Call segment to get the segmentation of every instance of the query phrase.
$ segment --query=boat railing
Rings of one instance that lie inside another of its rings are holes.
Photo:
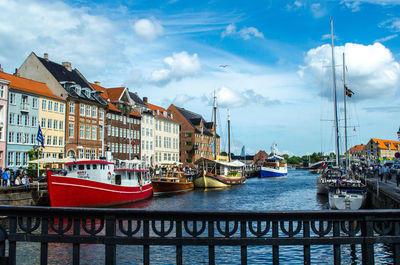
[[[17,249],[24,242],[39,244],[38,255],[41,264],[46,264],[55,257],[50,247],[54,244],[66,245],[71,244],[71,251],[66,251],[64,258],[74,264],[90,262],[79,259],[93,258],[84,256],[92,245],[97,252],[99,244],[105,246],[103,255],[105,264],[116,264],[119,258],[125,255],[126,248],[120,246],[127,246],[140,254],[136,256],[135,263],[142,264],[156,263],[152,249],[158,246],[170,246],[172,263],[183,264],[189,252],[183,250],[187,246],[202,246],[207,249],[204,253],[204,263],[216,264],[221,254],[222,246],[229,246],[230,255],[234,255],[241,264],[247,264],[256,259],[262,260],[266,263],[278,264],[288,258],[292,258],[293,252],[281,251],[289,247],[298,251],[299,263],[309,264],[321,252],[316,252],[315,247],[324,248],[324,258],[327,264],[339,264],[349,262],[343,248],[351,246],[359,250],[358,261],[363,264],[375,264],[375,249],[384,246],[393,250],[393,254],[387,257],[388,263],[399,264],[400,260],[400,210],[391,210],[297,211],[244,212],[224,211],[159,211],[128,209],[111,209],[28,207],[0,206],[0,214],[3,218],[0,224],[0,259],[3,264],[16,264],[26,252]],[[263,251],[254,251],[255,246],[264,246]]]

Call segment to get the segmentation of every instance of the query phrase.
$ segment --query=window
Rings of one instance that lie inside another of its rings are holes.
[[[74,124],[69,124],[68,133],[69,138],[74,138]]]
[[[53,120],[52,119],[48,119],[47,126],[48,129],[51,129],[52,127],[52,122]]]
[[[26,152],[22,153],[24,154],[24,158],[23,162],[24,160],[24,165],[27,165],[27,163],[29,160],[29,153]]]
[[[46,128],[46,120],[47,119],[43,118],[41,120],[41,126],[42,128]]]
[[[8,142],[13,143],[14,141],[14,132],[9,132]]]
[[[53,145],[56,146],[57,144],[57,139],[58,141],[57,136],[53,136]]]
[[[97,138],[97,130],[96,126],[93,126],[92,129],[92,140],[96,140]]]
[[[92,116],[93,118],[97,118],[97,108],[98,107],[94,106],[92,108]]]
[[[9,96],[10,96],[9,99],[9,103],[13,105],[17,104],[16,103],[16,98],[15,93],[10,93]]]
[[[42,100],[42,110],[46,110],[46,109],[47,104],[46,106],[47,102],[46,100]]]
[[[104,119],[104,109],[100,108],[99,111],[99,119],[102,120]]]
[[[61,135],[59,138],[59,143],[58,144],[59,146],[63,146],[63,138]]]
[[[99,139],[103,139],[103,127],[101,126],[99,126]]]
[[[38,107],[38,98],[33,98],[33,105],[32,103],[33,108],[37,109]]]
[[[52,136],[51,138],[51,136],[47,136],[47,138],[45,139],[47,139],[46,143],[47,145],[51,145]]]
[[[9,123],[11,124],[15,124],[15,113],[11,113],[10,111],[9,118]]]
[[[31,142],[31,144],[35,144],[35,143],[37,136],[36,134],[31,134],[30,144]]]
[[[53,120],[53,129],[57,130],[58,128],[58,121],[57,120]]]
[[[71,101],[70,103],[69,101],[69,113],[73,114],[74,112],[75,114],[75,102]]]
[[[58,112],[59,107],[59,103],[58,102],[54,102],[54,111],[57,112]]]
[[[92,149],[91,152],[91,158],[94,159],[96,158],[96,149]],[[93,169],[95,169],[95,166],[94,168],[95,165],[93,165]]]
[[[64,125],[63,127],[63,121],[59,121],[59,130],[63,130]]]
[[[37,125],[37,117],[32,117],[31,120],[31,125],[32,127],[36,127]]]
[[[90,129],[91,127],[90,126],[86,126],[86,139],[90,139],[91,134],[90,133]]]
[[[21,152],[16,152],[16,166],[20,166],[21,164]]]
[[[0,85],[0,98],[4,98],[4,86],[2,85]]]
[[[81,103],[80,106],[80,115],[83,116],[85,115],[85,105]]]
[[[17,116],[17,120],[16,118],[17,125],[21,125],[21,117],[18,113]]]
[[[92,106],[88,105],[86,107],[86,116],[89,117],[91,116],[91,107]]]
[[[23,142],[27,144],[28,144],[30,139],[29,138],[29,133],[25,133],[23,138]]]
[[[14,152],[8,152],[8,164],[9,166],[13,166],[14,164]]]
[[[64,104],[62,103],[60,103],[60,110],[59,108],[60,112],[60,113],[64,113]]]
[[[22,134],[23,133],[20,132],[16,133],[16,143],[22,143]]]
[[[53,109],[53,103],[54,102],[50,101],[48,103],[48,111],[52,111]]]
[[[78,138],[83,139],[84,139],[84,126],[82,125],[80,125],[80,135],[79,133],[80,137]]]

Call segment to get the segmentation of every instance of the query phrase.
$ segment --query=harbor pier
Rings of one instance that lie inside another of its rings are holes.
[[[13,186],[5,186],[7,187],[0,186],[0,205],[24,206],[49,205],[48,193],[47,184],[46,182],[40,182],[35,181],[26,187],[25,185]]]
[[[360,177],[363,182],[367,186],[368,190],[368,195],[370,206],[370,208],[387,209],[400,209],[400,186],[398,187],[394,176],[386,180],[382,180],[378,177],[374,176],[362,175]]]

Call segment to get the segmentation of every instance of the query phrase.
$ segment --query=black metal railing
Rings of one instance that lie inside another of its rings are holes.
[[[148,210],[124,209],[53,208],[46,207],[22,207],[0,206],[0,216],[4,216],[0,228],[0,261],[4,264],[16,264],[17,255],[23,255],[23,252],[17,253],[17,242],[40,242],[40,264],[48,264],[49,243],[72,243],[71,258],[73,264],[79,264],[81,245],[98,244],[104,245],[105,264],[117,264],[117,246],[126,245],[142,246],[142,264],[150,264],[150,246],[172,246],[175,250],[176,264],[183,264],[183,246],[205,246],[208,250],[208,264],[216,264],[217,246],[237,246],[240,253],[240,264],[248,264],[248,246],[272,246],[271,258],[272,264],[278,264],[284,253],[280,253],[280,248],[286,246],[295,246],[301,250],[304,264],[312,264],[311,247],[317,245],[331,246],[332,257],[330,263],[341,264],[342,260],[341,246],[350,244],[361,247],[361,264],[374,264],[375,245],[379,243],[391,246],[393,253],[392,263],[400,264],[400,210],[321,211],[261,212],[152,211]]]

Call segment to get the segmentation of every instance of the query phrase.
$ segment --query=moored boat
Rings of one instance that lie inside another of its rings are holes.
[[[328,195],[329,187],[331,185],[336,183],[337,179],[339,179],[343,177],[343,171],[336,168],[331,168],[326,171],[325,172],[325,168],[324,168],[322,173],[321,174],[317,179],[317,194],[326,195]]]
[[[65,163],[66,174],[56,174],[51,171],[47,171],[47,178],[50,201],[51,206],[56,207],[105,207],[123,204],[146,199],[152,196],[152,187],[148,169],[141,169],[139,163],[130,163],[126,161],[116,165],[111,162],[103,160],[80,160],[72,162]]]
[[[361,181],[352,179],[338,179],[336,183],[329,186],[328,199],[329,197],[329,205],[331,209],[345,210],[346,209],[353,210],[357,210],[363,207],[364,203],[365,205],[367,191],[366,186],[361,183]]]
[[[238,161],[230,162],[214,160],[208,159],[203,157],[195,161],[195,163],[199,168],[199,174],[194,177],[194,182],[195,188],[222,188],[231,186],[240,185],[245,183],[246,178],[243,173],[244,164]]]
[[[163,170],[161,169],[156,171],[154,175],[151,180],[152,181],[153,191],[154,195],[159,195],[164,194],[184,192],[190,191],[194,189],[194,184],[191,178],[184,175],[184,172],[180,171],[176,168],[171,168]]]
[[[285,163],[284,158],[276,155],[273,155],[273,156],[267,159],[266,160],[263,165],[260,169],[260,177],[276,177],[287,176],[288,171],[286,161]]]

